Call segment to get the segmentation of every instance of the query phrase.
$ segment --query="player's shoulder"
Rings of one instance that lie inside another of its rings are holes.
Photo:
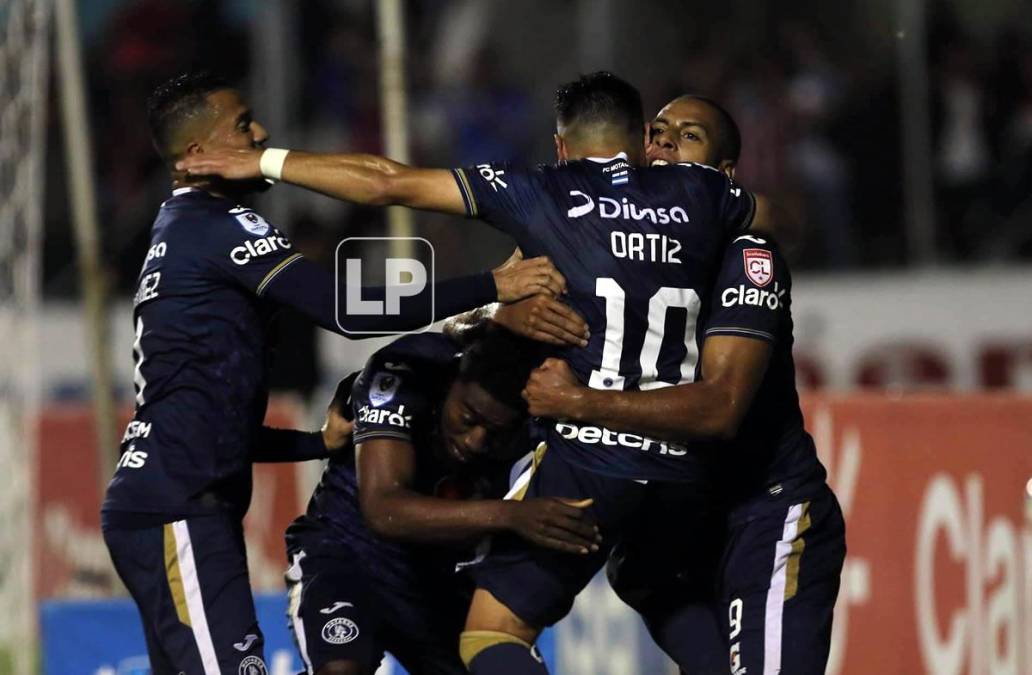
[[[741,234],[728,243],[723,261],[722,277],[726,278],[745,279],[760,287],[765,286],[775,277],[780,280],[782,288],[790,283],[790,270],[775,240],[751,234]]]
[[[212,233],[229,235],[242,234],[260,238],[280,233],[259,214],[250,207],[240,205],[228,199],[210,194],[198,189],[181,189],[174,192],[173,196],[162,204],[159,217],[185,234],[191,234],[202,237]]]
[[[456,362],[459,351],[457,345],[450,339],[439,333],[423,333],[401,337],[369,356],[361,375],[355,383],[355,392],[370,391],[385,387],[397,389],[404,384],[406,388],[423,388],[432,387],[439,383],[440,375]]]

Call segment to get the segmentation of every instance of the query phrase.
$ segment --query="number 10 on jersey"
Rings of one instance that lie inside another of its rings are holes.
[[[650,298],[648,306],[648,324],[639,360],[641,374],[637,389],[645,390],[686,383],[693,381],[699,354],[695,339],[696,323],[701,305],[699,297],[694,289],[662,287]],[[604,298],[606,311],[606,326],[600,367],[591,372],[589,386],[598,389],[625,389],[625,378],[620,372],[625,332],[625,291],[613,278],[596,278],[596,296]],[[685,358],[680,362],[680,378],[678,382],[669,382],[658,380],[659,358],[664,336],[667,312],[671,308],[682,308],[686,310],[687,318],[684,333]]]

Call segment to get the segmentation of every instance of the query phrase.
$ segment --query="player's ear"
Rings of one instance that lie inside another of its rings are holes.
[[[199,143],[195,142],[189,142],[184,152],[184,156],[188,156],[194,154],[199,154],[203,153],[203,149]]]
[[[565,141],[563,137],[557,133],[554,136],[557,158],[559,162],[568,160],[568,154]]]
[[[719,162],[719,163],[717,168],[726,175],[729,179],[734,180],[736,164],[733,160],[723,160]]]

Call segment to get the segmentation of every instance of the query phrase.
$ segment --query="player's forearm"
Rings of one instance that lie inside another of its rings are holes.
[[[419,302],[405,302],[400,305],[401,313],[388,318],[376,315],[352,315],[347,313],[345,300],[349,289],[343,283],[335,293],[335,282],[333,276],[312,262],[302,259],[291,265],[273,279],[264,293],[278,302],[292,307],[325,329],[356,338],[369,337],[377,331],[415,330],[427,325],[427,319],[436,320],[463,312],[496,300],[498,293],[493,274],[486,272],[435,283],[432,294],[424,293]],[[386,294],[386,287],[362,287],[361,296],[364,300],[382,301]],[[342,304],[338,313],[337,302]]]
[[[430,497],[406,490],[400,490],[391,494],[373,497],[362,496],[362,510],[372,531],[387,539],[417,543],[464,543],[508,528],[506,503],[501,500],[454,500]]]
[[[359,154],[318,154],[291,150],[284,162],[281,175],[283,181],[339,199],[361,204],[379,206],[395,203],[389,189],[392,181],[404,165],[380,156]]]
[[[579,393],[568,405],[568,416],[572,419],[601,426],[614,431],[641,434],[661,440],[680,442],[692,440],[727,439],[734,437],[741,417],[732,391],[725,387],[704,382],[699,382],[645,391],[603,391],[587,388],[578,389]]]
[[[289,429],[279,429],[263,426],[258,433],[252,448],[251,456],[252,462],[260,463],[273,462],[295,462],[326,458],[329,454],[324,441],[323,435],[319,432],[307,432]]]

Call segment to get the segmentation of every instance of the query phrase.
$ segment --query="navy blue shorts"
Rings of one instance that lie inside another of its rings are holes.
[[[806,675],[824,674],[830,646],[832,621],[846,549],[844,520],[838,503],[830,488],[825,485],[803,498],[786,496],[766,497],[732,516],[728,540],[723,557],[719,599],[726,627],[732,673],[787,673]]]
[[[517,536],[508,534],[493,537],[488,554],[473,569],[477,586],[487,591],[529,625],[540,628],[554,624],[568,614],[576,596],[603,566],[612,547],[636,522],[646,493],[646,486],[636,481],[593,473],[568,463],[555,452],[539,449],[523,493],[511,498],[557,497],[577,500],[592,498],[593,504],[589,508],[604,538],[599,552],[583,555],[555,551],[537,546]]]
[[[725,622],[722,611],[718,611],[717,595],[720,561],[726,538],[726,513],[715,508],[711,499],[682,484],[649,483],[645,509],[649,517],[625,536],[611,552],[606,568],[609,583],[618,596],[640,614],[653,639],[685,672],[694,675],[726,675],[728,668]]]
[[[209,515],[189,518],[157,526],[135,529],[107,528],[103,534],[116,570],[140,610],[152,671],[157,674],[176,673],[264,675],[266,671],[263,654],[264,640],[257,621],[251,592],[241,522],[229,515]]]
[[[464,675],[466,671],[458,652],[459,637],[469,600],[468,592],[427,602],[427,589],[393,589],[386,587],[362,567],[356,553],[343,546],[328,546],[322,541],[306,548],[302,537],[294,537],[288,554],[291,564],[286,574],[288,589],[288,620],[307,672],[311,675],[332,661],[354,661],[367,672],[375,671],[387,650],[413,675]]]

